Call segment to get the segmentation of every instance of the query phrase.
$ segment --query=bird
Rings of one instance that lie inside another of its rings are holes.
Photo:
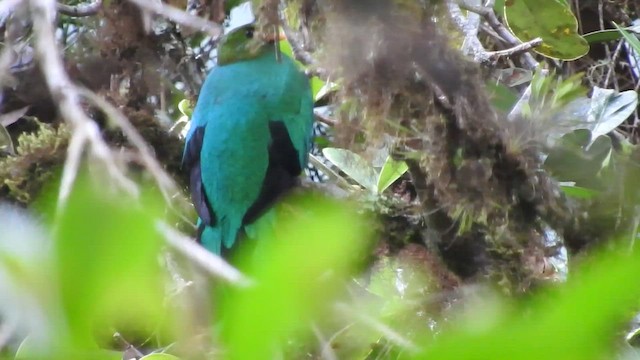
[[[243,231],[267,212],[277,200],[297,185],[299,176],[307,166],[313,127],[313,99],[309,80],[297,63],[279,50],[277,39],[258,32],[255,24],[247,24],[231,31],[220,40],[217,49],[217,65],[207,76],[199,94],[186,137],[182,165],[189,173],[189,186],[192,200],[198,216],[197,241],[209,251],[223,256],[236,245]]]

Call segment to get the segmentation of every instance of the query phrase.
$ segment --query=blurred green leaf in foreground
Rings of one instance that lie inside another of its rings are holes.
[[[162,359],[167,344],[178,344],[167,351],[183,359],[213,354],[222,359],[254,359],[293,358],[320,353],[319,349],[341,345],[331,352],[355,359],[534,359],[546,358],[587,359],[615,358],[622,340],[621,331],[637,307],[640,296],[638,248],[628,241],[575,265],[567,281],[518,301],[485,296],[478,307],[450,305],[445,317],[424,313],[437,308],[419,308],[431,296],[437,296],[439,290],[419,281],[400,283],[395,269],[381,266],[388,276],[373,275],[370,282],[361,278],[363,261],[370,253],[371,223],[347,205],[314,196],[294,198],[278,207],[277,226],[260,234],[257,251],[238,255],[240,267],[252,280],[253,286],[238,288],[222,285],[212,302],[191,302],[193,308],[167,307],[167,277],[161,263],[161,242],[154,225],[161,216],[159,202],[152,198],[134,201],[98,193],[81,180],[48,235],[46,227],[14,208],[0,206],[0,287],[0,314],[3,324],[16,324],[17,341],[27,335],[15,359],[122,359],[122,354],[103,342],[116,331],[134,331],[150,339],[162,334],[164,342],[144,342]],[[201,313],[213,308],[217,316],[199,332],[182,331],[187,313]],[[344,297],[355,278],[364,291]],[[303,350],[292,357],[286,350],[293,340]],[[328,334],[323,343],[318,345],[318,333]],[[15,358],[7,350],[0,358]],[[206,345],[201,348],[188,345],[192,342]],[[433,319],[439,320],[434,332]]]

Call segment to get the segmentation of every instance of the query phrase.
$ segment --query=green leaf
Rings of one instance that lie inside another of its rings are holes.
[[[636,92],[632,90],[625,91],[616,95],[615,90],[594,87],[591,99],[591,106],[588,115],[588,123],[592,125],[591,129],[593,138],[594,139],[601,135],[604,135],[612,131],[625,121],[636,109],[638,102],[638,96]]]
[[[312,86],[313,94],[315,101],[317,101],[323,98],[329,94],[339,89],[339,85],[335,83],[331,82],[325,82],[315,76],[312,79]],[[320,88],[316,91],[316,87],[320,84]],[[317,80],[315,86],[314,84],[314,80]]]
[[[590,199],[594,197],[600,193],[596,190],[583,187],[572,185],[561,185],[560,187],[566,195],[574,198],[581,199]]]
[[[504,11],[504,16],[508,26],[515,36],[523,42],[530,41],[537,37],[541,37],[544,42],[533,50],[540,54],[551,58],[565,60],[575,60],[585,55],[589,49],[587,41],[577,33],[577,20],[565,2],[558,0],[510,0],[505,2]]]
[[[613,29],[606,29],[604,30],[600,30],[591,32],[583,35],[584,39],[590,44],[594,44],[596,43],[612,41],[620,39],[622,35],[619,30]]]
[[[640,247],[636,246],[631,250],[621,242],[615,250],[600,253],[598,257],[582,262],[579,268],[573,269],[568,281],[562,288],[543,292],[520,308],[503,305],[494,311],[493,321],[475,326],[465,326],[461,324],[450,331],[439,335],[436,340],[429,343],[423,353],[412,358],[430,360],[459,359],[507,359],[530,360],[546,359],[591,360],[615,357],[616,351],[612,335],[619,332],[620,324],[628,320],[640,296],[640,284],[637,280],[637,275],[640,271]],[[507,309],[513,310],[510,317]]]
[[[13,155],[15,154],[15,150],[12,139],[11,139],[10,135],[4,126],[0,124],[0,154],[4,153]]]
[[[364,256],[368,237],[367,225],[350,207],[321,197],[305,197],[288,201],[285,208],[305,209],[293,216],[278,216],[277,235],[267,235],[257,240],[259,244],[259,257],[249,253],[240,255],[241,269],[251,278],[255,280],[255,286],[223,293],[220,313],[222,317],[221,336],[225,345],[225,359],[273,359],[278,348],[300,333],[307,333],[312,321],[316,320],[332,308],[336,297],[356,269],[357,259]]]
[[[574,182],[579,186],[590,188],[598,188],[598,174],[603,167],[605,162],[612,152],[611,139],[606,136],[600,136],[592,141],[591,132],[586,129],[579,129],[567,134],[561,138],[557,145],[550,151],[544,165],[557,180],[564,181]]]
[[[406,162],[402,161],[397,161],[388,156],[381,170],[378,178],[377,187],[378,194],[383,192],[405,173],[408,169]]]
[[[150,201],[144,206],[134,200],[102,192],[87,182],[79,179],[57,223],[54,238],[54,252],[57,258],[57,268],[63,312],[72,335],[71,346],[77,351],[94,348],[93,334],[96,326],[121,326],[141,330],[145,327],[155,327],[163,314],[163,280],[158,258],[160,251],[161,241],[155,229],[155,217],[161,213],[158,200]]]
[[[492,76],[499,82],[504,85],[508,87],[513,87],[527,83],[531,81],[533,74],[531,70],[524,69],[520,68],[508,68],[504,69],[497,69],[492,72]]]
[[[640,40],[635,36],[631,34],[623,28],[618,25],[615,22],[614,25],[616,28],[624,38],[629,44],[636,52],[640,53]]]
[[[372,166],[359,155],[349,150],[334,148],[326,148],[322,150],[324,156],[332,163],[363,187],[375,193],[378,188],[377,184],[378,174]]]
[[[487,82],[487,88],[491,97],[491,102],[493,106],[507,114],[513,107],[518,100],[516,93],[503,84],[497,83],[493,82]]]
[[[182,99],[178,104],[178,108],[181,113],[189,118],[192,116],[193,108],[190,101],[187,99]]]

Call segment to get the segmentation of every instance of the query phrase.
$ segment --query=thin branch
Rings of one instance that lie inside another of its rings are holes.
[[[91,3],[80,4],[74,5],[69,5],[58,3],[57,6],[57,10],[62,14],[73,17],[83,17],[94,16],[99,12],[102,7],[102,0],[95,0]]]
[[[206,250],[190,238],[184,235],[165,223],[159,221],[156,225],[157,230],[162,234],[169,246],[196,264],[203,270],[213,277],[221,279],[240,286],[249,286],[253,283],[247,277],[220,257]]]
[[[125,354],[126,352],[130,352],[137,358],[142,358],[144,355],[135,347],[125,339],[124,338],[119,332],[115,332],[117,333],[114,333],[113,338],[118,341],[124,350]]]
[[[496,51],[491,51],[487,53],[492,60],[496,60],[501,57],[511,57],[519,55],[529,51],[535,47],[539,46],[544,41],[539,37],[534,39],[520,44],[508,49]]]
[[[280,23],[284,33],[288,41],[291,46],[294,58],[310,68],[307,75],[316,76],[325,81],[329,78],[329,73],[326,69],[319,67],[317,63],[310,53],[304,49],[304,43],[300,36],[288,25],[283,12],[280,12]]]
[[[334,352],[330,341],[327,340],[323,334],[320,329],[316,324],[312,324],[312,329],[317,339],[320,346],[321,351],[320,355],[322,359],[327,360],[338,360],[336,353]]]
[[[456,24],[463,32],[465,36],[462,47],[462,51],[464,55],[474,54],[475,60],[485,62],[487,59],[486,52],[484,47],[478,38],[478,31],[481,23],[480,19],[481,17],[478,13],[468,12],[465,17],[458,5],[450,1],[448,4],[449,11],[453,20]],[[476,56],[479,54],[483,54],[483,56]]]
[[[476,13],[482,16],[493,29],[509,44],[514,47],[520,45],[521,41],[514,36],[499,20],[492,7],[484,6],[478,6],[470,4],[463,0],[452,0],[461,8]],[[533,69],[537,68],[538,63],[529,52],[524,52],[522,55],[523,62],[528,68]]]
[[[192,15],[175,7],[155,1],[143,0],[128,0],[142,9],[164,17],[173,21],[183,26],[206,32],[215,39],[219,38],[223,34],[223,30],[222,26],[194,15]]]
[[[322,172],[330,178],[334,184],[340,188],[348,191],[353,190],[354,186],[349,183],[345,178],[341,176],[326,165],[313,154],[309,154],[309,163]],[[319,184],[314,184],[314,186],[322,186]]]
[[[86,136],[79,131],[75,131],[72,136],[68,146],[66,160],[63,169],[57,204],[58,210],[60,211],[68,198],[70,194],[79,169],[83,151],[86,141]]]
[[[343,303],[336,304],[336,309],[344,314],[344,315],[353,317],[359,320],[366,325],[377,331],[385,337],[390,342],[411,352],[416,352],[420,350],[420,348],[412,342],[390,327],[379,320],[367,314],[350,307]]]
[[[119,127],[130,142],[139,152],[140,160],[155,179],[167,203],[172,203],[172,200],[176,194],[180,195],[182,193],[171,176],[166,172],[160,163],[156,160],[153,151],[136,129],[120,111],[107,101],[91,91],[83,88],[78,88],[79,94],[89,100],[103,112]],[[178,196],[180,205],[183,209],[190,209],[191,206],[188,200],[182,196]]]
[[[56,13],[56,0],[29,0],[35,38],[35,53],[53,101],[58,104],[58,108],[62,117],[70,124],[72,129],[77,135],[86,138],[75,142],[86,143],[90,146],[91,154],[103,164],[110,175],[122,189],[132,195],[137,196],[139,191],[135,183],[128,178],[115,162],[109,148],[102,138],[98,126],[87,115],[80,106],[78,92],[65,71],[60,53],[56,43],[54,22]],[[63,174],[63,178],[74,179],[76,174]],[[67,171],[75,171],[76,166],[67,166]]]
[[[323,123],[332,127],[336,126],[338,123],[339,122],[335,119],[330,118],[324,115],[314,112],[314,116],[315,120],[321,123]]]

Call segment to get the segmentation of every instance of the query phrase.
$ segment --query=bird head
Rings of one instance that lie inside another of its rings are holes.
[[[218,65],[224,65],[245,60],[249,60],[258,57],[268,51],[275,51],[274,45],[276,40],[280,39],[276,36],[270,35],[265,35],[258,32],[254,24],[247,24],[233,30],[224,36],[220,41],[218,45]]]

